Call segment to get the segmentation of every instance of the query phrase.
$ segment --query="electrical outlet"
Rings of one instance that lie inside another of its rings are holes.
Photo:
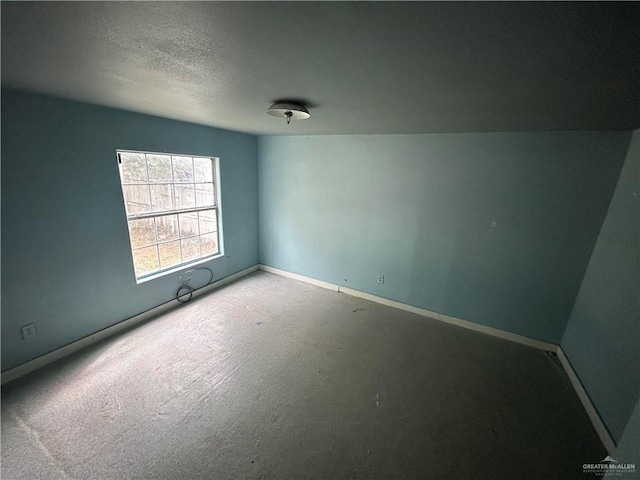
[[[32,324],[28,324],[21,327],[22,338],[26,340],[37,335],[35,324],[31,323]]]
[[[380,285],[384,284],[385,278],[385,276],[383,275],[379,275],[378,277],[377,284]]]

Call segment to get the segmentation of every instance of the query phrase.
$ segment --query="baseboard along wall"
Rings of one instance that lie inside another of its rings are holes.
[[[330,283],[261,264],[259,268],[264,271],[276,274],[349,295],[403,310],[450,324],[525,345],[556,354],[562,366],[593,425],[599,437],[609,454],[614,453],[616,445],[579,378],[569,361],[561,346],[479,324],[447,315],[395,301],[364,292]]]
[[[1,381],[2,385],[43,367],[49,364],[72,354],[86,347],[134,326],[180,305],[178,301],[174,299],[151,309],[131,317],[111,326],[26,362],[1,373]],[[228,284],[259,269],[259,264],[248,268],[193,291],[192,299]]]
[[[258,264],[217,281],[193,292],[193,298],[202,295],[247,275],[259,269],[264,271],[293,279],[334,291],[410,312],[446,323],[525,345],[556,354],[564,370],[572,384],[604,446],[610,454],[614,453],[615,443],[561,346],[530,338],[425,309],[413,306],[367,293],[265,265]],[[180,305],[176,300],[172,300],[55,350],[10,369],[1,374],[1,385],[34,371],[133,326]]]
[[[557,353],[558,358],[572,385],[592,423],[599,437],[609,454],[614,454],[616,447],[616,443],[599,414],[596,408],[561,346],[558,346]]]

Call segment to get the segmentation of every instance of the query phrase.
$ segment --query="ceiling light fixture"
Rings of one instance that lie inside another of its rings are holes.
[[[267,113],[272,116],[281,118],[285,118],[288,125],[292,118],[299,120],[306,119],[310,117],[308,110],[304,107],[300,105],[292,103],[275,103],[269,107]]]

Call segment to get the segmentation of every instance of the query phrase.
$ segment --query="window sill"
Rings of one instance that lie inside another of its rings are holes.
[[[204,263],[217,259],[224,257],[224,253],[218,253],[218,254],[200,259],[194,261],[168,268],[168,269],[157,272],[144,277],[136,278],[136,282],[138,285],[163,277],[167,275],[173,274],[191,269],[196,268]]]

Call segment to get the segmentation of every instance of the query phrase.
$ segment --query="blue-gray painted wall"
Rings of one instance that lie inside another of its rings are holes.
[[[559,343],[620,172],[630,140],[630,132],[557,132],[553,133],[509,133],[353,136],[268,136],[259,138],[259,161],[260,263],[541,340]],[[384,285],[377,285],[378,274],[386,275]]]
[[[607,474],[602,478],[614,478],[618,480],[622,478],[626,480],[640,480],[640,400],[635,406],[613,455],[614,459],[621,463],[628,464],[635,464],[637,470],[633,473],[625,472],[621,475],[615,471]]]
[[[216,280],[256,264],[258,260],[257,140],[254,136],[63,100],[50,97],[3,89],[2,96],[2,370],[7,369],[172,299],[178,284],[178,273],[136,285],[115,151],[120,148],[125,149],[217,156],[220,160],[225,256],[203,264],[212,269]],[[29,341],[20,339],[20,326],[32,322],[36,324],[38,335]]]
[[[630,132],[591,132],[365,136],[272,137],[253,136],[11,90],[2,89],[2,370],[9,368],[109,326],[172,298],[178,282],[176,273],[137,286],[134,275],[115,153],[117,148],[220,156],[226,257],[208,262],[216,280],[255,264],[258,260],[273,266],[557,344],[570,317],[562,344],[614,437],[618,440],[638,397],[638,200],[638,131],[635,136],[602,232],[598,238],[629,144]],[[19,326],[35,321],[39,335],[28,342],[21,340]],[[384,285],[376,285],[378,273],[386,276]],[[260,243],[258,239],[258,199],[260,203]]]
[[[614,194],[592,255],[562,340],[562,347],[615,440],[619,440],[632,411],[640,396],[640,179],[640,130],[636,130]]]

